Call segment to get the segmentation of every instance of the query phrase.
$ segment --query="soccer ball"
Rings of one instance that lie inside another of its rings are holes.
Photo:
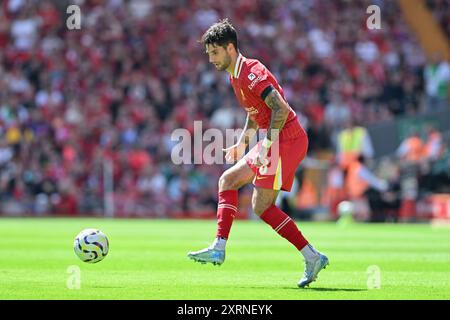
[[[352,202],[348,201],[343,201],[338,204],[338,208],[337,209],[340,217],[345,216],[349,216],[353,215],[354,211],[354,206]]]
[[[109,249],[109,243],[108,239],[105,234],[101,231],[97,229],[85,229],[76,236],[74,243],[74,250],[76,254],[83,262],[92,263],[96,263],[104,259],[108,253]]]

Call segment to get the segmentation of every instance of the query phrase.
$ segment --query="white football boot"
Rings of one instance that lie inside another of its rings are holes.
[[[226,239],[220,238],[216,238],[212,244],[208,248],[204,249],[194,252],[189,252],[187,256],[195,261],[200,262],[203,264],[211,263],[215,265],[220,265],[224,262],[225,258],[225,251]]]
[[[187,256],[191,259],[195,260],[194,261],[202,263],[202,264],[211,263],[215,265],[220,265],[224,262],[225,258],[225,251],[223,250],[217,250],[213,248],[208,247],[208,248],[193,252],[189,252]]]
[[[307,260],[305,260],[305,270],[304,277],[298,281],[298,287],[303,288],[307,286],[312,282],[316,280],[319,272],[323,269],[324,269],[329,265],[329,261],[327,257],[319,252],[319,256],[315,259]]]

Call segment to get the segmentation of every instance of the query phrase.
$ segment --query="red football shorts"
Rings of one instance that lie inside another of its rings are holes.
[[[249,151],[245,157],[247,163],[256,175],[253,181],[254,186],[268,189],[290,191],[294,180],[296,170],[306,155],[308,147],[308,139],[306,134],[304,134],[299,137],[292,139],[280,139],[272,144],[268,153],[268,161],[267,165],[258,168],[253,165],[253,160],[257,157],[262,141],[260,141]]]

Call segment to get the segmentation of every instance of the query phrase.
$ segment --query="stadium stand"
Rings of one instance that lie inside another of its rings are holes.
[[[222,1],[144,0],[79,1],[83,21],[81,30],[67,30],[66,23],[65,1],[41,1],[5,0],[0,6],[0,212],[7,215],[82,214],[103,214],[106,190],[105,163],[113,163],[114,210],[118,216],[174,217],[191,215],[204,216],[215,212],[218,179],[226,165],[173,165],[171,133],[175,128],[186,128],[192,132],[194,120],[203,120],[203,128],[241,128],[246,115],[238,106],[225,75],[213,70],[198,40],[208,26],[223,17],[228,17],[239,31],[241,51],[245,56],[257,58],[269,67],[282,84],[288,100],[307,129],[311,141],[309,155],[312,159],[325,150],[334,150],[338,133],[351,118],[364,127],[403,117],[427,113],[425,103],[424,70],[427,60],[416,40],[401,17],[395,1],[338,0],[294,1],[234,1],[233,7]],[[368,30],[365,26],[367,15],[364,9],[373,2],[382,7],[383,25],[382,30]],[[427,1],[448,31],[448,1]],[[448,179],[448,168],[442,166],[433,173]]]

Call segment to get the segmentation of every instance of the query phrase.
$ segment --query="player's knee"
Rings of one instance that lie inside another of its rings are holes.
[[[230,190],[234,189],[233,186],[233,180],[229,174],[225,173],[223,173],[219,179],[218,183],[219,191]]]

